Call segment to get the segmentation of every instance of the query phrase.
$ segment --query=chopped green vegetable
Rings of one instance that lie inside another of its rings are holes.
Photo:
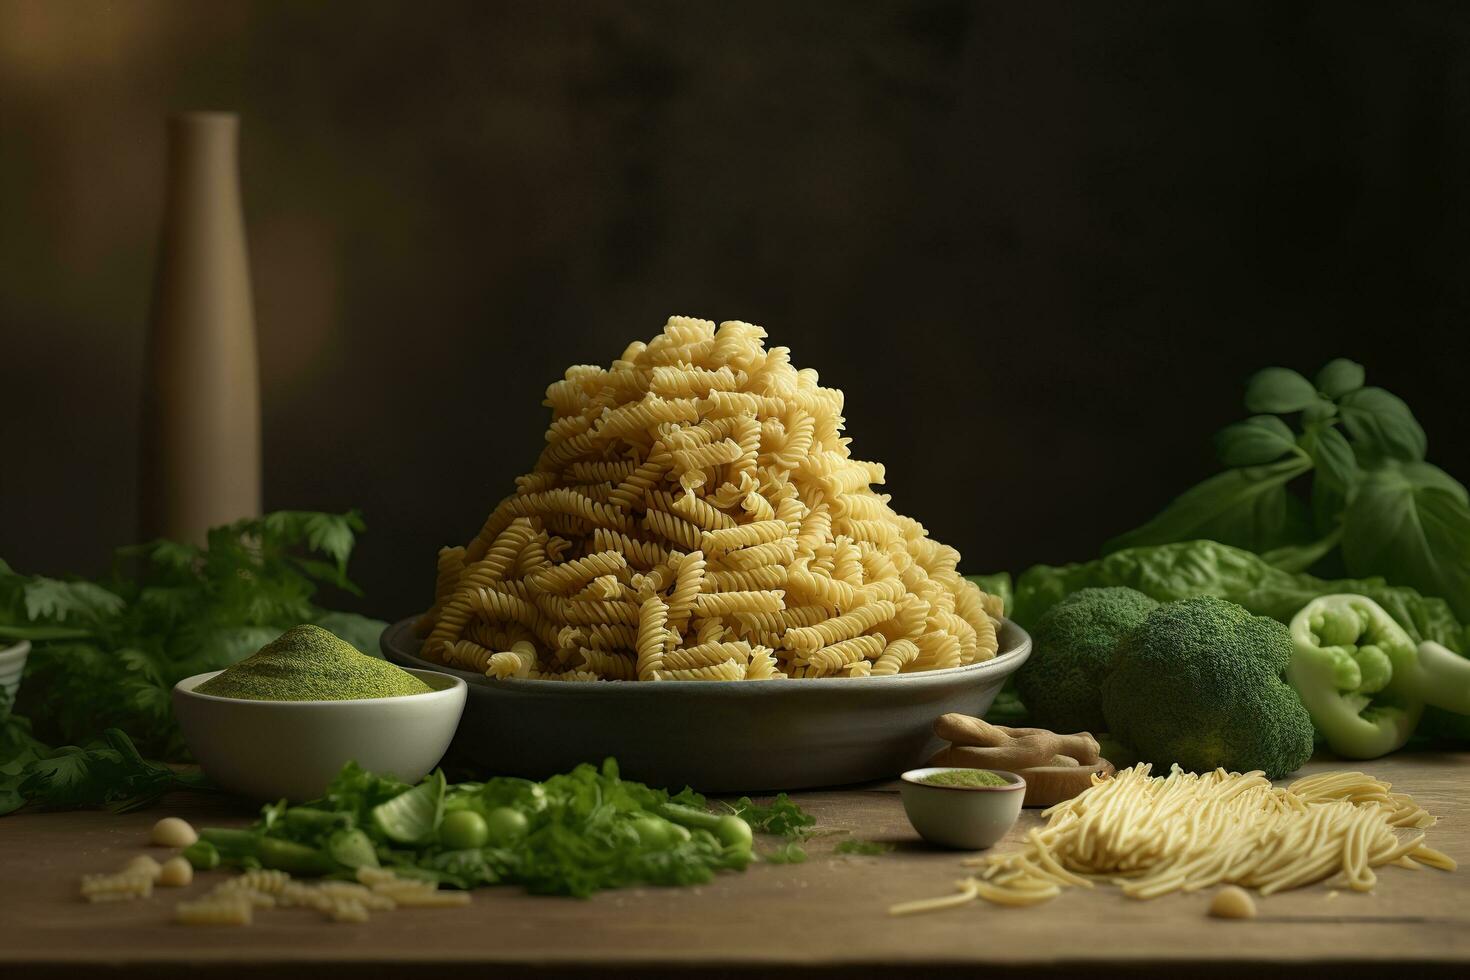
[[[346,868],[379,867],[379,863],[376,850],[371,840],[363,831],[356,829],[336,831],[327,838],[326,849],[327,855],[333,862]],[[465,846],[481,846],[475,844]]]
[[[1310,757],[1314,743],[1311,718],[1282,676],[1291,661],[1292,635],[1282,624],[1250,613],[1240,606],[1209,595],[1162,604],[1120,642],[1113,669],[1102,685],[1103,710],[1111,733],[1158,767],[1175,763],[1194,772],[1207,772],[1219,767],[1238,772],[1261,770],[1274,779],[1296,770]]]
[[[419,785],[375,807],[372,811],[372,826],[385,837],[394,842],[404,844],[416,844],[426,841],[436,833],[443,818],[446,781],[442,771],[436,770]]]
[[[894,844],[876,841],[852,839],[839,842],[834,849],[835,853],[847,855],[855,855],[874,856],[890,852],[894,849]]]
[[[1373,759],[1401,747],[1413,733],[1427,704],[1460,715],[1470,715],[1470,662],[1431,640],[1417,644],[1382,607],[1365,596],[1343,594],[1320,597],[1304,607],[1292,621],[1293,652],[1288,677],[1332,751],[1349,758]]]
[[[221,862],[221,856],[216,846],[208,840],[201,839],[182,850],[182,855],[195,870],[210,870],[219,866]]]
[[[255,855],[263,867],[285,871],[294,876],[316,876],[330,873],[338,867],[327,849],[262,835],[258,840]]]
[[[300,807],[267,806],[251,830],[201,830],[201,840],[213,846],[224,863],[239,866],[281,867],[294,873],[351,877],[354,867],[377,862],[403,876],[420,877],[466,888],[497,884],[519,884],[536,893],[586,896],[603,889],[639,884],[684,885],[708,882],[717,871],[743,869],[753,858],[750,827],[734,815],[707,812],[703,798],[689,790],[674,795],[621,779],[612,759],[598,769],[587,764],[539,783],[508,777],[448,786],[439,772],[414,787],[366,772],[352,763],[344,768],[321,799]]]

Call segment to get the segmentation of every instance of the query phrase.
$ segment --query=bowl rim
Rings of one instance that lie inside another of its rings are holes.
[[[226,703],[236,705],[266,706],[277,709],[316,708],[331,706],[376,705],[417,701],[438,697],[447,700],[453,700],[456,694],[467,691],[468,686],[463,678],[444,671],[425,668],[399,667],[421,678],[426,675],[448,678],[449,685],[411,694],[373,698],[300,700],[275,700],[225,697],[198,692],[195,687],[223,672],[223,670],[207,671],[181,679],[173,686],[173,693],[177,696],[192,698],[204,702]]]
[[[27,639],[23,639],[11,644],[0,646],[0,660],[13,658],[18,660],[26,658],[31,650],[31,641]]]
[[[422,669],[450,674],[467,681],[470,686],[493,690],[547,693],[586,693],[599,690],[604,697],[674,695],[687,696],[691,693],[779,691],[804,692],[843,690],[890,690],[900,686],[911,689],[933,685],[941,686],[996,674],[1008,675],[1021,666],[1032,652],[1032,639],[1026,630],[1009,618],[1003,618],[997,634],[1008,629],[1015,633],[1015,644],[988,660],[957,667],[883,676],[814,678],[801,680],[796,684],[781,679],[744,680],[737,682],[671,680],[654,683],[609,681],[594,684],[535,679],[497,679],[424,660],[417,653],[421,640],[413,634],[413,625],[421,616],[413,615],[390,624],[380,635],[379,646],[386,659],[407,669]],[[405,649],[398,642],[406,636],[413,645],[413,653]]]
[[[908,785],[921,787],[928,789],[968,793],[979,792],[1001,792],[1024,791],[1027,785],[1023,776],[1003,770],[958,766],[927,766],[905,771],[899,775],[900,780]],[[923,782],[924,777],[935,773],[951,771],[978,771],[987,771],[1003,777],[1007,780],[1007,785],[997,786],[956,786]]]

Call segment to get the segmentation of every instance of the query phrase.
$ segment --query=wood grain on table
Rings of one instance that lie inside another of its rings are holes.
[[[886,916],[890,903],[947,893],[963,872],[957,854],[922,847],[904,818],[895,785],[795,795],[825,829],[848,829],[855,838],[892,842],[896,850],[880,856],[835,856],[836,836],[814,840],[804,865],[760,865],[692,889],[641,888],[603,893],[588,901],[528,896],[512,888],[481,889],[467,908],[376,913],[368,924],[333,924],[308,909],[259,910],[251,927],[184,927],[170,922],[173,902],[212,888],[226,872],[202,873],[188,890],[157,889],[151,899],[90,906],[77,896],[81,874],[118,869],[133,854],[169,852],[144,846],[149,826],[162,815],[178,814],[200,825],[245,825],[251,810],[202,796],[175,796],[159,807],[123,816],[98,812],[24,813],[0,819],[0,976],[17,980],[61,976],[445,977],[467,966],[496,966],[495,976],[581,972],[642,977],[690,968],[704,976],[734,974],[769,976],[815,971],[850,975],[955,973],[1036,976],[1342,976],[1354,967],[1414,967],[1416,975],[1466,975],[1470,968],[1470,872],[1381,868],[1378,887],[1367,895],[1321,885],[1260,899],[1260,919],[1238,922],[1206,918],[1208,892],[1138,902],[1106,889],[1068,891],[1050,904],[1015,910],[982,903],[907,919]],[[1429,831],[1431,844],[1462,862],[1470,862],[1470,753],[1407,754],[1355,765],[1416,796],[1441,822]],[[1013,846],[1040,817],[1032,809],[1000,847]],[[1351,766],[1336,762],[1312,762],[1303,773]]]

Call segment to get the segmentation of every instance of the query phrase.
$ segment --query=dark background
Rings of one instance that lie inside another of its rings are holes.
[[[1331,356],[1350,355],[1411,404],[1430,435],[1430,459],[1470,479],[1465,430],[1469,230],[1470,17],[1464,4],[800,2],[336,3],[0,1],[0,555],[21,570],[94,572],[136,533],[137,406],[162,183],[165,111],[190,107],[238,110],[262,367],[267,508],[363,509],[370,526],[353,567],[375,613],[392,619],[428,600],[437,546],[466,540],[537,453],[547,418],[541,392],[570,362],[606,362],[675,313],[757,322],[847,396],[854,452],[887,463],[895,505],[962,550],[969,572],[1088,557],[1214,467],[1210,434],[1241,415],[1241,380],[1269,363],[1312,372]]]

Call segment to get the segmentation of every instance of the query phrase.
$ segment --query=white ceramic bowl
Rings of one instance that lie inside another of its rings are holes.
[[[1006,779],[1006,785],[990,787],[954,787],[921,782],[924,777],[941,772],[951,771],[954,767],[929,767],[906,771],[901,775],[900,793],[906,814],[915,830],[928,842],[947,847],[969,850],[985,849],[1000,841],[1016,822],[1025,796],[1026,784],[1023,778],[1012,773],[988,770]]]
[[[31,648],[30,641],[22,641],[14,645],[0,648],[0,687],[7,699],[13,699],[19,686],[25,663]]]
[[[173,690],[173,704],[188,746],[208,777],[229,791],[261,800],[289,799],[299,801],[317,798],[346,762],[353,761],[373,772],[393,775],[407,782],[417,782],[440,762],[456,730],[466,701],[466,685],[462,679],[430,670],[409,670],[432,688],[431,692],[386,698],[324,701],[267,701],[227,698],[198,693],[194,688],[220,672],[201,673],[180,681]]]

